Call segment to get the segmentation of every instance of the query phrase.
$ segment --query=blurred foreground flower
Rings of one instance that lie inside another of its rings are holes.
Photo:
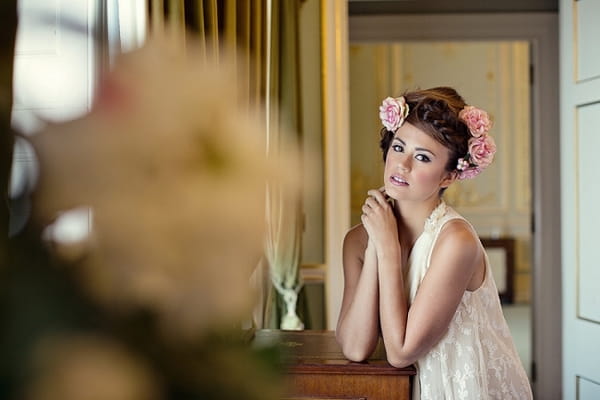
[[[104,77],[91,113],[76,121],[52,125],[30,139],[39,158],[40,173],[33,199],[33,221],[13,242],[9,267],[0,271],[0,398],[53,399],[250,399],[263,400],[280,398],[279,354],[273,349],[252,350],[242,332],[241,321],[250,319],[254,299],[249,280],[264,250],[266,181],[283,185],[289,195],[296,195],[297,154],[281,150],[281,158],[265,157],[265,128],[238,101],[237,77],[222,57],[218,66],[193,51],[165,43],[156,41],[117,60],[114,70]],[[51,247],[42,246],[42,228]],[[81,216],[92,221],[89,234]]]
[[[275,161],[266,159],[264,146],[265,130],[239,104],[233,71],[219,63],[219,70],[193,51],[155,42],[120,58],[110,75],[104,78],[91,113],[79,120],[50,127],[31,139],[40,157],[40,183],[34,201],[34,212],[39,221],[50,222],[63,211],[82,206],[92,207],[93,230],[84,247],[79,244],[56,243],[61,253],[80,258],[76,266],[85,286],[95,300],[112,310],[126,313],[133,310],[146,310],[156,315],[163,330],[176,338],[194,338],[210,328],[230,324],[250,315],[252,300],[248,279],[261,254],[263,241],[266,179],[279,180],[295,169],[290,154],[290,169],[285,169]]]
[[[48,338],[40,342],[35,352],[33,380],[27,391],[27,399],[34,400],[153,400],[164,398],[161,392],[161,385],[152,372],[144,363],[136,359],[123,348],[105,338],[80,336],[80,337]]]

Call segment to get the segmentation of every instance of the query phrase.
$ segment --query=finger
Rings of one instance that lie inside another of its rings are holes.
[[[371,226],[371,222],[370,217],[364,214],[362,214],[361,217],[361,221],[368,235],[371,236],[371,231],[372,227]]]
[[[378,202],[376,199],[370,196],[365,199],[365,205],[373,209],[373,208],[377,207],[379,203]]]
[[[372,211],[371,207],[367,206],[369,205],[366,205],[366,204],[362,206],[362,211],[363,215],[367,215]]]
[[[376,200],[378,204],[383,205],[387,205],[387,202],[384,194],[378,190],[369,190],[368,193],[371,197],[372,198]]]
[[[366,230],[368,231],[369,227],[368,226],[368,216],[365,214],[361,214],[361,221]]]

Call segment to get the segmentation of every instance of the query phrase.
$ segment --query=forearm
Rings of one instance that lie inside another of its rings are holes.
[[[379,295],[377,269],[377,259],[374,249],[369,246],[365,252],[364,263],[356,289],[349,305],[339,317],[336,332],[336,337],[345,356],[352,361],[363,361],[375,350],[379,337]]]
[[[399,247],[391,246],[383,251],[378,252],[379,309],[382,335],[385,345],[388,360],[393,366],[402,367],[412,363],[414,356],[414,351],[406,346],[408,311],[407,296],[405,292],[401,261],[401,251]]]

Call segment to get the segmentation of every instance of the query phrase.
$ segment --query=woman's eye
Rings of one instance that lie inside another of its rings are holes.
[[[392,144],[392,149],[397,152],[401,152],[403,151],[403,147],[401,145],[397,144],[393,145]]]
[[[429,157],[425,155],[422,154],[418,154],[416,157],[417,160],[424,162],[429,162],[431,161]]]

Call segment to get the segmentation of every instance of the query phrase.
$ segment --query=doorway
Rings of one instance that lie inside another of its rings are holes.
[[[420,15],[349,16],[349,39],[351,44],[362,43],[420,41],[476,40],[527,41],[531,47],[530,53],[532,64],[538,67],[532,72],[531,95],[531,124],[532,128],[531,155],[531,203],[534,217],[531,222],[532,232],[532,276],[536,276],[531,283],[532,323],[532,377],[535,396],[541,398],[551,398],[561,391],[560,373],[561,360],[560,233],[560,191],[559,178],[558,91],[558,19],[555,13],[514,14]],[[334,242],[340,238],[328,238]]]
[[[380,126],[376,111],[382,99],[389,96],[397,97],[406,90],[423,89],[438,86],[450,86],[456,89],[468,103],[488,111],[495,123],[491,133],[499,149],[495,162],[477,179],[460,181],[451,186],[444,195],[446,201],[473,224],[487,249],[504,311],[526,371],[531,379],[531,240],[531,136],[530,45],[528,41],[412,41],[350,44],[349,54],[351,151],[351,225],[360,223],[361,207],[367,190],[382,186],[383,167],[378,143]]]

